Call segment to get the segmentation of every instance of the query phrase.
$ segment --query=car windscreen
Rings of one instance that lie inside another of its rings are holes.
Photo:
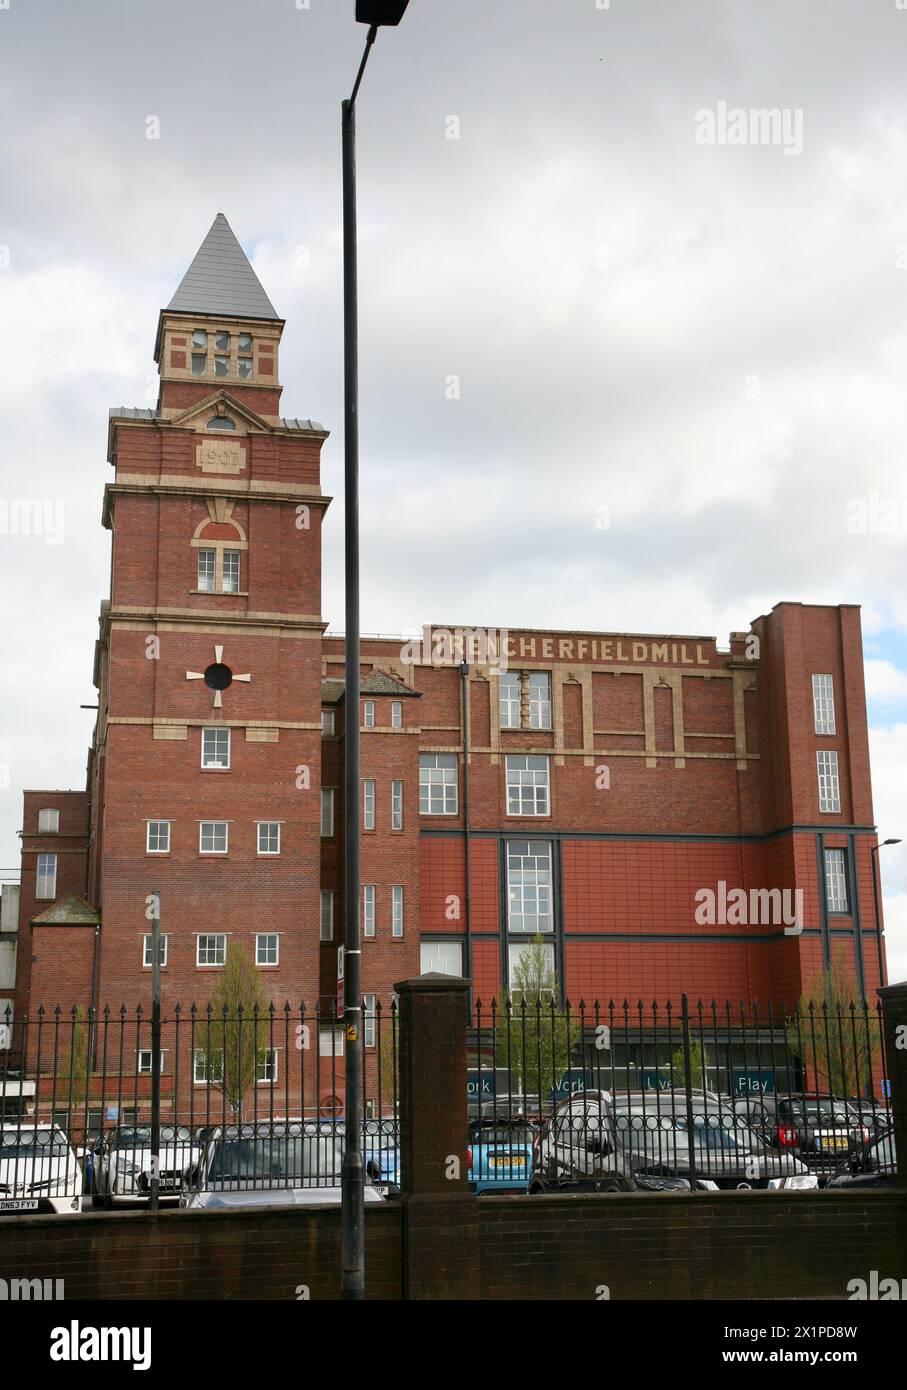
[[[469,1130],[469,1143],[476,1145],[532,1145],[534,1138],[534,1134],[527,1124],[517,1125],[499,1124],[495,1125],[470,1125]]]
[[[52,1131],[48,1128],[18,1132],[14,1129],[1,1131],[0,1136],[0,1160],[7,1160],[17,1156],[26,1158],[37,1159],[47,1156],[60,1157],[69,1154],[69,1144],[64,1134],[58,1128]]]
[[[778,1112],[781,1117],[800,1124],[828,1124],[836,1126],[847,1126],[850,1122],[851,1118],[845,1105],[829,1101],[779,1102]]]
[[[210,1183],[229,1182],[251,1183],[274,1182],[285,1184],[295,1182],[339,1183],[343,1149],[339,1139],[298,1135],[276,1135],[226,1136],[214,1140],[210,1147],[207,1170]]]
[[[638,1112],[618,1114],[616,1121],[618,1133],[624,1143],[630,1147],[677,1152],[689,1152],[689,1133],[685,1116],[660,1115]],[[749,1130],[731,1122],[721,1122],[720,1117],[694,1117],[693,1132],[695,1148],[721,1152],[749,1153],[757,1146]]]
[[[150,1148],[152,1141],[151,1127],[127,1127],[117,1131],[112,1142],[112,1147],[128,1149]],[[185,1126],[161,1125],[160,1130],[160,1145],[191,1143],[192,1139],[191,1130]]]

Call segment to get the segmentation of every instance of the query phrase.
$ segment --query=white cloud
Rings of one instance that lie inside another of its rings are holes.
[[[907,700],[907,673],[890,661],[875,659],[867,659],[864,664],[867,698],[888,704],[895,701]]]

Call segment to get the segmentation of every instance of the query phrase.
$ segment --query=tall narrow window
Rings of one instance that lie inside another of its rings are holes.
[[[240,550],[223,550],[223,592],[238,592],[240,587]]]
[[[551,895],[551,846],[549,842],[530,840],[512,840],[507,844],[508,931],[546,934],[553,930]]]
[[[534,729],[551,729],[551,677],[549,671],[529,674],[529,697],[530,727]]]
[[[57,855],[52,853],[37,855],[37,866],[36,897],[40,899],[53,899],[56,895],[57,863]]]
[[[846,851],[842,849],[825,849],[826,896],[828,911],[832,913],[847,913],[849,909],[846,870],[847,866]]]
[[[396,938],[404,937],[404,890],[402,885],[393,885],[392,890],[392,936]]]
[[[326,838],[332,838],[334,834],[334,788],[321,788],[320,820],[321,828],[321,837]]]
[[[396,700],[391,702],[391,726],[395,729],[403,728],[403,705],[402,701]]]
[[[829,674],[813,674],[812,679],[815,731],[816,735],[834,735],[836,731],[833,679]]]
[[[320,897],[320,941],[325,942],[332,942],[334,933],[334,893],[329,890],[321,890]]]
[[[216,551],[212,549],[199,549],[198,554],[198,589],[202,591],[214,591],[216,586]]]
[[[403,831],[403,780],[393,780],[391,794],[391,831]]]
[[[511,816],[546,816],[550,814],[548,758],[543,756],[523,755],[511,755],[506,758],[507,814]]]
[[[363,912],[362,923],[362,932],[364,937],[371,938],[375,937],[375,898],[376,892],[375,885],[363,884],[362,897]]]
[[[230,769],[230,729],[220,727],[207,727],[202,729],[202,754],[201,767],[206,768]]]
[[[511,728],[518,729],[521,725],[521,688],[520,673],[515,671],[508,671],[500,674],[499,685],[499,721],[501,728]]]
[[[371,728],[375,726],[375,702],[372,700],[365,700],[363,707],[363,723],[365,728]]]
[[[375,779],[363,779],[363,830],[375,830]]]
[[[364,1023],[363,1040],[365,1047],[374,1047],[376,1040],[376,1008],[377,996],[373,993],[367,993],[362,995],[363,1003],[363,1019]]]
[[[831,750],[822,750],[817,753],[818,782],[819,786],[819,811],[826,813],[839,813],[841,809],[837,751]]]
[[[238,379],[243,380],[251,378],[253,374],[253,337],[248,334],[239,334],[237,350],[237,373]]]
[[[321,711],[321,728],[322,736],[333,736],[335,732],[335,711],[332,709]]]

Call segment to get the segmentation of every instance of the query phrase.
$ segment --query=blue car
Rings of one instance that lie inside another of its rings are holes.
[[[469,1169],[468,1178],[470,1190],[477,1194],[513,1191],[527,1192],[531,1175],[535,1133],[530,1123],[524,1118],[478,1118],[470,1122],[468,1132]]]

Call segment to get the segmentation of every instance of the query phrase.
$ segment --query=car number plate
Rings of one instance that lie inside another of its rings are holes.
[[[821,1148],[830,1148],[834,1149],[841,1148],[846,1148],[848,1144],[848,1138],[845,1136],[822,1136],[819,1141]]]
[[[491,1166],[497,1168],[512,1168],[523,1167],[526,1159],[522,1156],[509,1156],[507,1157],[493,1157],[490,1161]]]
[[[38,1209],[38,1199],[0,1199],[0,1211],[30,1211]]]

